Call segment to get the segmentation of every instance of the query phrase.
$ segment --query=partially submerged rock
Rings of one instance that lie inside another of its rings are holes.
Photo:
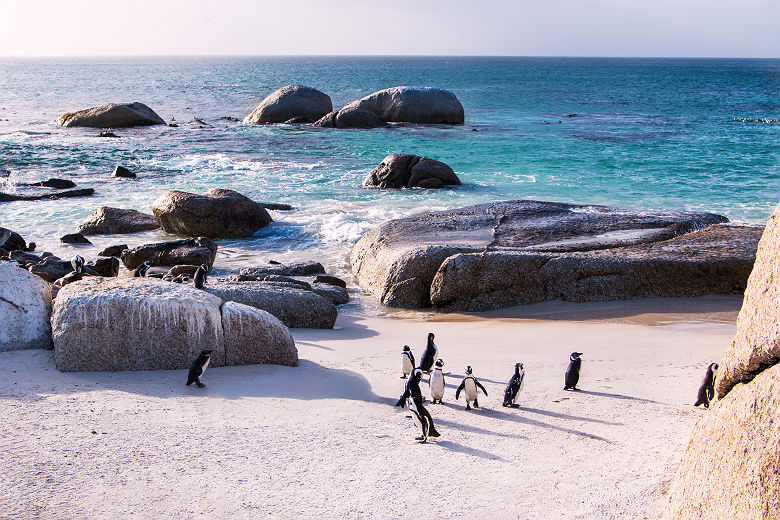
[[[23,186],[38,187],[46,187],[56,189],[64,189],[73,188],[77,185],[72,181],[63,179],[51,178],[50,179],[33,183],[23,184]]]
[[[124,178],[135,178],[138,176],[127,168],[120,165],[117,165],[111,174],[115,177]]]
[[[135,103],[108,104],[71,113],[66,113],[57,119],[56,123],[62,126],[70,127],[119,128],[123,127],[142,126],[165,124],[164,120],[144,103],[134,102]]]
[[[153,215],[140,212],[136,210],[115,208],[104,206],[96,210],[80,225],[79,230],[83,235],[114,234],[124,234],[133,233],[150,230],[159,229],[160,225]]]
[[[24,195],[0,193],[0,202],[26,201],[45,200],[56,200],[60,198],[67,198],[86,197],[94,195],[94,188],[82,188],[80,189],[76,189],[53,192],[41,192],[32,194]]]
[[[60,238],[60,243],[73,244],[92,244],[82,233],[78,232],[76,233],[72,233],[64,235]]]
[[[314,122],[333,109],[330,97],[316,89],[299,85],[288,85],[275,91],[268,96],[242,121],[247,124],[259,124],[284,123],[293,120],[297,123],[305,122],[310,123]]]
[[[51,348],[52,341],[50,321],[51,309],[51,287],[39,278],[9,262],[0,262],[0,324],[0,351],[41,348]]]
[[[0,227],[0,247],[8,251],[21,250],[27,250],[27,244],[20,234],[6,228]]]
[[[463,107],[455,95],[451,92],[442,89],[427,87],[419,87],[399,86],[378,91],[365,97],[347,104],[342,110],[354,108],[373,112],[382,120],[388,122],[404,122],[430,124],[464,124],[464,112]]]
[[[61,260],[57,258],[46,258],[41,262],[30,266],[29,271],[35,275],[50,283],[52,283],[73,271],[73,264],[69,261]]]
[[[461,182],[452,169],[445,163],[432,159],[409,154],[392,154],[385,157],[376,169],[370,172],[363,182],[365,187],[386,188],[441,188],[447,185],[460,185]]]
[[[167,192],[153,202],[154,216],[166,232],[194,236],[203,236],[213,238],[243,237],[250,236],[273,220],[263,206],[235,191],[223,189],[210,189],[203,196],[175,190]]]
[[[212,267],[218,246],[213,240],[203,237],[147,244],[131,249],[125,249],[121,254],[121,260],[127,269],[134,269],[146,261],[158,266],[172,266],[185,264],[196,265],[205,264]]]

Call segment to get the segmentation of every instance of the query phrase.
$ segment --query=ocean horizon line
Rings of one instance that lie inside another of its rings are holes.
[[[582,59],[605,60],[747,60],[780,61],[780,57],[756,56],[660,56],[638,55],[634,56],[586,55],[518,55],[508,54],[504,55],[472,54],[258,54],[237,54],[66,54],[0,55],[0,59],[72,59],[139,58],[358,58],[484,58],[489,59],[493,58],[504,59],[508,58],[527,59]]]

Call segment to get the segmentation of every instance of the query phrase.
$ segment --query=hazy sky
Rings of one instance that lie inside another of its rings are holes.
[[[780,57],[780,0],[416,0],[273,0],[132,0],[0,0],[0,56],[54,55],[177,55],[238,54],[261,55],[292,54],[423,54],[470,55]]]

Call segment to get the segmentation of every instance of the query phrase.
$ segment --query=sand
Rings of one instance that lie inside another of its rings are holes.
[[[478,316],[427,317],[405,313],[402,318],[341,315],[336,330],[293,330],[301,359],[299,367],[257,366],[210,368],[204,377],[205,389],[185,387],[186,371],[102,373],[58,373],[49,350],[0,352],[0,518],[463,518],[658,518],[693,425],[706,411],[691,406],[708,363],[718,360],[734,334],[739,298],[705,298],[589,304],[548,304]],[[400,375],[400,348],[408,342],[419,359],[428,331],[434,332],[448,374],[444,405],[427,405],[442,435],[439,441],[421,445],[407,412],[393,406],[404,387]],[[467,364],[490,394],[480,399],[480,410],[467,411],[453,396]],[[525,364],[527,382],[517,410],[500,406],[504,387],[517,361]],[[581,392],[561,391],[570,351],[584,351]]]

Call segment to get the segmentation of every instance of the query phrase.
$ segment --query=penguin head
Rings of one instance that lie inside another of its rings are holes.
[[[430,332],[428,335],[428,342],[432,342],[434,339],[434,333]]]
[[[523,370],[523,363],[516,363],[515,366],[516,370],[518,371]]]
[[[210,355],[215,351],[213,350],[203,350],[202,352],[201,350],[200,356],[205,357],[210,357]]]
[[[584,353],[577,352],[573,352],[572,354],[571,352],[570,359],[573,360],[578,359]]]
[[[712,363],[710,366],[710,367],[713,372],[717,372],[719,368],[719,367],[718,363]]]
[[[71,264],[74,270],[77,274],[81,274],[83,269],[84,263],[84,258],[77,254],[71,262]]]
[[[207,273],[209,270],[209,266],[207,264],[203,264],[200,266],[203,271]]]
[[[421,369],[416,367],[412,373],[412,374],[410,379],[419,380],[421,379],[423,374]]]
[[[471,375],[472,373],[472,368],[471,366],[467,366],[465,371],[466,375]]]
[[[439,368],[443,367],[444,363],[442,359],[440,358],[436,361],[435,366]]]
[[[403,350],[405,352],[410,352],[411,350],[409,346],[408,345],[404,345]]]

